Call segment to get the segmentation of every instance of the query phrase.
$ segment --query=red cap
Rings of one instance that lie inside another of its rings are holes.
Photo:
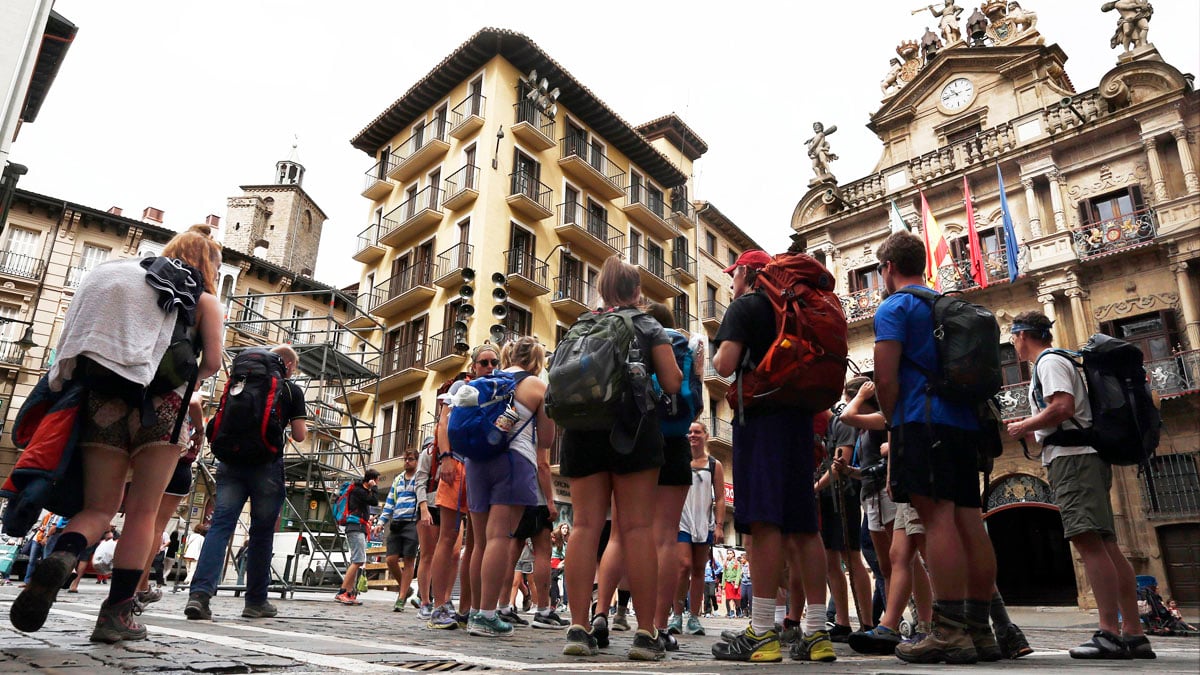
[[[739,256],[734,264],[724,269],[725,274],[732,274],[736,267],[744,265],[752,268],[756,270],[761,270],[765,265],[771,261],[771,256],[762,250],[753,249],[744,252]]]

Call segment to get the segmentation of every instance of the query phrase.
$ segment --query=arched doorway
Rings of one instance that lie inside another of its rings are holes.
[[[1076,579],[1069,544],[1063,537],[1063,528],[1057,507],[1053,506],[1050,487],[1042,480],[1026,474],[1014,474],[996,480],[987,495],[985,523],[996,553],[997,563],[997,586],[1008,605],[1075,605],[1077,601]]]

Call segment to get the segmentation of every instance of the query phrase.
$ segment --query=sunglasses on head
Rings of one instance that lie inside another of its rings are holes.
[[[478,365],[482,365],[495,367],[499,365],[500,361],[497,359],[482,359],[476,362]]]

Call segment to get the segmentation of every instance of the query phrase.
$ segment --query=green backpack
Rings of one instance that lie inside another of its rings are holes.
[[[635,309],[624,308],[613,311],[588,313],[581,316],[558,344],[550,363],[545,404],[548,416],[566,430],[611,430],[618,420],[631,416],[634,406],[644,415],[653,410],[654,405],[651,381],[646,370],[632,319],[644,313]]]

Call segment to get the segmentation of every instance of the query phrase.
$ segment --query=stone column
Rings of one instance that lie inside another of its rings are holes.
[[[1057,324],[1054,297],[1051,293],[1039,294],[1036,300],[1043,305],[1043,312],[1051,322],[1055,322],[1052,328],[1052,337],[1054,345],[1063,346],[1061,339],[1061,332]]]
[[[1159,157],[1157,145],[1157,139],[1152,137],[1147,138],[1143,137],[1143,146],[1146,152],[1151,176],[1154,194],[1156,201],[1164,201],[1168,199],[1167,191]]]
[[[1171,133],[1175,140],[1183,171],[1186,188],[1189,195],[1195,194],[1200,191],[1200,181],[1192,155],[1187,130],[1182,127],[1171,129]]]
[[[1188,262],[1180,262],[1171,266],[1171,270],[1175,273],[1179,292],[1179,298],[1184,317],[1185,329],[1190,349],[1200,349],[1200,309],[1197,305],[1197,300],[1193,291],[1191,280],[1188,274]]]
[[[1028,221],[1020,233],[1027,239],[1031,237],[1041,237],[1043,233],[1040,218],[1040,203],[1037,198],[1034,188],[1033,178],[1022,178],[1020,181],[1024,189],[1026,203],[1028,214]]]
[[[1066,229],[1066,223],[1060,184],[1059,181],[1060,173],[1057,169],[1053,169],[1046,174],[1048,178],[1056,233]]]
[[[1087,298],[1087,292],[1079,288],[1070,288],[1065,293],[1069,299],[1076,343],[1076,347],[1084,345],[1090,336],[1092,329],[1092,324],[1085,312],[1083,300]]]

